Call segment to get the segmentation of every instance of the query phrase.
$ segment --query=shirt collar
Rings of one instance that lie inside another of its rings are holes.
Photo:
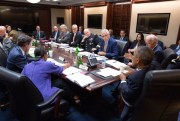
[[[21,49],[23,48],[19,47],[24,57],[25,55],[25,54],[24,50]]]

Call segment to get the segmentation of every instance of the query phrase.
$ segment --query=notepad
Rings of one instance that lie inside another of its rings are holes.
[[[82,70],[72,66],[68,68],[63,71],[63,74],[66,75],[70,75],[75,73],[82,72]]]
[[[108,68],[98,70],[100,71],[96,73],[104,77],[113,76],[114,77],[119,75],[122,73],[120,71],[113,69],[108,67]]]
[[[107,59],[106,64],[108,64],[118,69],[120,69],[121,65],[124,69],[125,68],[127,67],[127,65],[118,61],[114,60],[108,60]]]
[[[81,73],[75,73],[67,76],[65,77],[67,78],[71,81],[77,84],[82,87],[85,87],[94,82],[96,81],[89,76],[85,75]]]

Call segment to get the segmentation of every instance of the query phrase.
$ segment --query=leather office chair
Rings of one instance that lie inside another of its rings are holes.
[[[180,69],[178,70],[163,70],[151,71],[147,73],[145,78],[142,92],[140,96],[136,102],[134,106],[133,118],[133,121],[177,121],[180,107]]]
[[[10,94],[10,107],[13,113],[18,120],[23,121],[42,121],[46,120],[50,118],[52,120],[54,116],[57,117],[57,115],[59,107],[63,109],[67,106],[68,107],[65,102],[61,101],[61,97],[63,92],[64,91],[60,89],[54,94],[46,101],[44,101],[42,96],[41,94],[34,84],[26,77],[25,76],[18,73],[14,72],[2,67],[0,67],[0,82],[4,84],[8,87]]]
[[[124,61],[124,57],[123,57],[125,53],[125,50],[124,50],[127,43],[128,42],[124,41],[116,40],[118,45],[119,53],[118,59],[116,59],[122,62]]]
[[[3,49],[0,47],[0,66],[6,67],[7,61],[7,56]]]
[[[171,61],[171,60],[176,58],[177,56],[175,52],[170,48],[166,48],[168,49],[163,50],[164,59],[163,60],[161,63],[161,65],[162,69],[166,69],[167,67]]]

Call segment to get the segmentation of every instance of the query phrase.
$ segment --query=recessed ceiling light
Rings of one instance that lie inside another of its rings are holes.
[[[26,0],[31,3],[36,3],[40,2],[40,0]]]

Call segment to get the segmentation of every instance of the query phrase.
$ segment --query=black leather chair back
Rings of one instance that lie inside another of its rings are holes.
[[[0,83],[1,83],[5,84],[8,88],[10,93],[10,103],[13,114],[21,121],[34,121],[39,118],[36,117],[40,116],[40,111],[38,111],[36,105],[42,102],[43,102],[43,98],[41,94],[34,84],[26,77],[18,73],[14,72],[2,67],[0,67]]]
[[[0,47],[0,66],[6,67],[7,61],[7,56],[3,49]]]
[[[166,69],[167,67],[171,61],[171,60],[176,58],[177,56],[175,52],[170,48],[166,48],[168,49],[163,50],[164,59],[163,60],[161,63],[161,65],[162,69]]]
[[[125,41],[123,41],[117,40],[117,43],[119,48],[119,52],[120,56],[123,56],[124,54],[124,48],[127,42]]]
[[[151,71],[147,73],[145,78],[143,88],[142,93],[139,98],[136,102],[135,105],[135,109],[133,113],[133,121],[177,121],[180,107],[179,102],[180,104],[180,69],[178,70],[163,70]]]

